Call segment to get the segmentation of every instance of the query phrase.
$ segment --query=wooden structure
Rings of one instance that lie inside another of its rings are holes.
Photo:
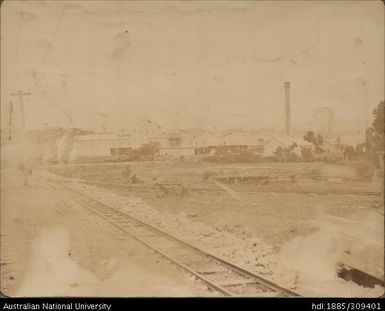
[[[179,181],[173,180],[166,180],[162,181],[158,181],[154,183],[155,193],[157,197],[161,197],[163,195],[167,195],[174,194],[179,196],[183,196],[186,192],[187,190],[183,183]]]

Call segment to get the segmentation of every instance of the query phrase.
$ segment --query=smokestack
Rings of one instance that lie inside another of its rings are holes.
[[[291,127],[291,116],[290,97],[290,82],[286,82],[284,83],[285,95],[285,125],[286,135],[290,135]]]

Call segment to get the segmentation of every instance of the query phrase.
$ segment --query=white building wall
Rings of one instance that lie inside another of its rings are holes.
[[[205,133],[201,135],[194,138],[193,139],[193,146],[196,148],[205,148],[209,146],[214,146],[219,145],[221,144],[220,139],[216,136],[212,134],[208,133]]]
[[[161,139],[162,134],[162,130],[160,126],[156,124],[149,120],[142,120],[133,126],[130,132],[131,132],[132,142],[132,147],[134,148],[138,148],[144,144],[147,144],[151,142],[159,142]]]
[[[131,142],[130,138],[126,137],[113,136],[109,138],[103,137],[99,139],[93,135],[93,137],[87,140],[87,137],[81,136],[75,139],[74,141],[72,153],[70,157],[73,161],[77,158],[84,157],[98,157],[111,156],[111,148],[127,148],[131,147]]]

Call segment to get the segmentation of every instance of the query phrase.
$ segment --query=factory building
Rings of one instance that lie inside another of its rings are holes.
[[[73,148],[70,157],[70,161],[74,162],[82,160],[86,160],[107,158],[111,158],[115,150],[119,149],[128,149],[132,148],[131,137],[127,135],[109,134],[91,134],[87,135],[76,136],[73,141]]]

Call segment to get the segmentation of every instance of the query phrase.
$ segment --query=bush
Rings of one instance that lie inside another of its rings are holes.
[[[310,162],[314,160],[314,157],[311,149],[307,148],[302,148],[301,151],[301,156],[303,161],[306,162]]]

